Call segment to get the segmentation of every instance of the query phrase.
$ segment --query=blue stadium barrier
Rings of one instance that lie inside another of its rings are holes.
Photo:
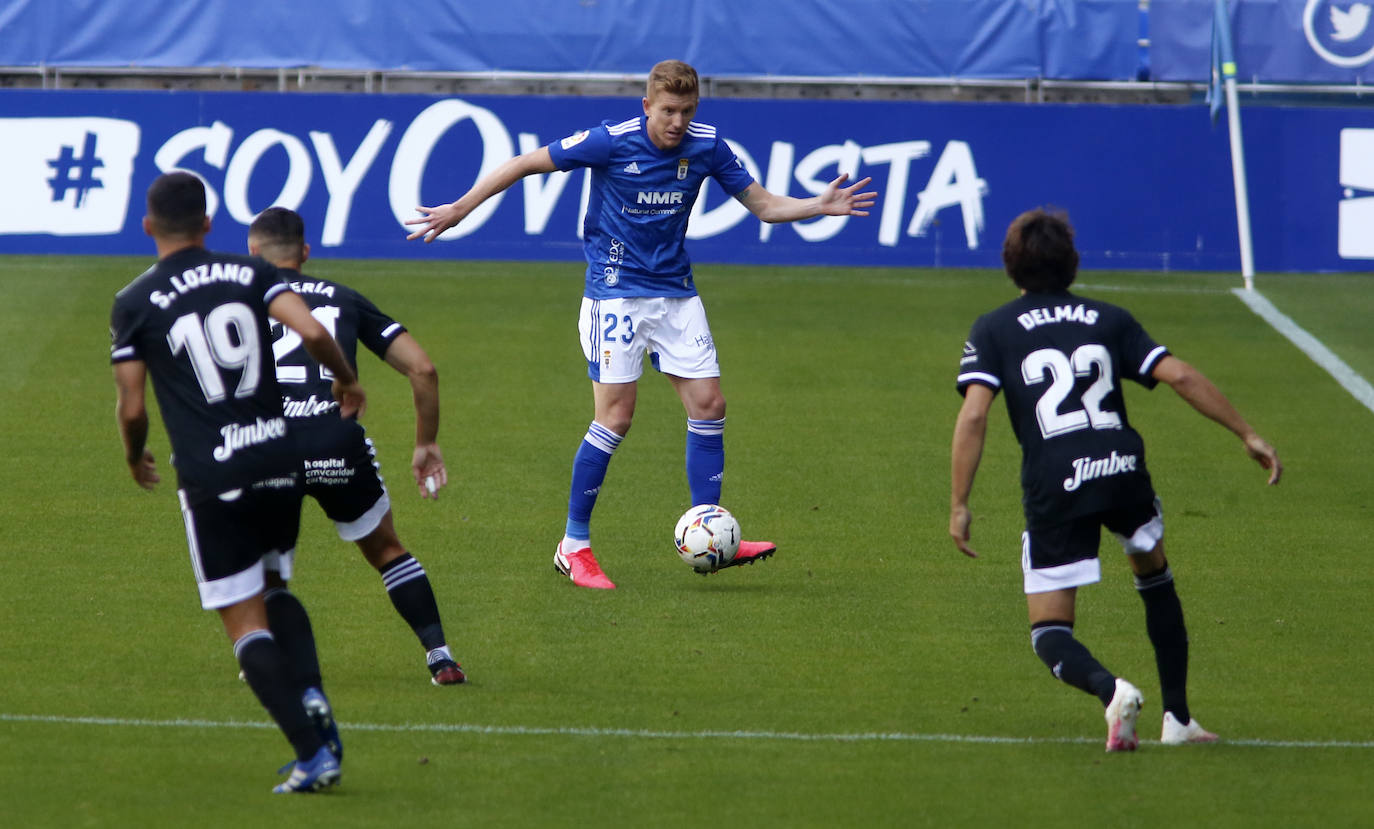
[[[701,0],[690,4],[613,0],[504,0],[498,3],[439,0],[425,4],[379,4],[373,0],[239,0],[181,0],[173,4],[117,0],[67,2],[8,0],[0,6],[0,66],[322,68],[347,70],[639,74],[665,56],[681,57],[713,77],[913,78],[1206,81],[1210,75],[1211,0],[1151,0],[1145,13],[1133,0],[749,0]],[[1374,4],[1353,0],[1230,0],[1240,77],[1270,83],[1368,83],[1374,80]]]
[[[140,227],[145,187],[161,172],[176,167],[193,170],[208,182],[213,210],[212,246],[241,250],[251,218],[273,203],[297,209],[305,216],[317,257],[580,260],[579,215],[585,179],[581,172],[527,178],[450,232],[452,238],[429,245],[404,240],[415,205],[444,203],[463,193],[482,172],[510,156],[601,122],[639,114],[638,98],[381,95],[0,90],[0,182],[0,253],[152,254]],[[842,170],[872,177],[881,199],[868,218],[821,218],[795,225],[764,225],[709,184],[691,222],[689,248],[698,263],[999,267],[1000,238],[1009,220],[1026,208],[1049,203],[1071,212],[1086,268],[1238,270],[1239,258],[1226,129],[1213,126],[1204,107],[706,99],[698,119],[719,127],[755,179],[773,191],[805,198]],[[1261,106],[1244,114],[1250,177],[1256,264],[1261,271],[1368,270],[1374,259],[1374,109]]]
[[[1348,0],[1233,0],[1227,4],[1231,15],[1238,79],[1268,83],[1363,84],[1374,82],[1374,20],[1369,3]],[[1211,78],[1211,24],[1214,0],[1150,0],[1151,73],[1155,80],[1205,82]]]
[[[1137,77],[1137,0],[734,0],[704,0],[688,3],[600,0],[591,4],[569,0],[436,0],[423,4],[384,4],[369,0],[181,0],[177,2],[8,0],[0,6],[0,65],[95,67],[314,67],[358,70],[641,74],[663,57],[679,57],[710,76],[933,77],[1000,79],[1038,78],[1125,80]]]

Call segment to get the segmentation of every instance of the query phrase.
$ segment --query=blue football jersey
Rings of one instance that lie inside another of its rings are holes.
[[[562,171],[587,166],[592,172],[590,195],[583,230],[587,266],[585,296],[594,299],[621,297],[680,297],[696,295],[690,260],[684,245],[690,213],[707,176],[714,178],[728,196],[734,197],[754,181],[713,126],[691,122],[679,146],[664,152],[650,141],[642,116],[618,123],[605,122],[593,129],[578,132],[548,145],[553,162]]]

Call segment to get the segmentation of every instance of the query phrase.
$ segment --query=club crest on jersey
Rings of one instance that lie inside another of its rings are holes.
[[[561,140],[560,145],[564,150],[570,149],[585,140],[589,134],[589,130],[581,130]]]
[[[689,164],[689,159],[684,158],[679,160],[677,170],[677,180],[685,180],[688,172]]]

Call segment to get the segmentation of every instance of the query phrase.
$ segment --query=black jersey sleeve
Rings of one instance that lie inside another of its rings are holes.
[[[1158,383],[1151,374],[1161,359],[1170,353],[1168,349],[1154,341],[1136,319],[1127,311],[1120,309],[1123,318],[1118,328],[1119,334],[1119,353],[1122,359],[1120,370],[1123,376],[1151,389]]]
[[[970,384],[977,383],[988,387],[996,391],[1002,387],[1003,381],[997,359],[996,350],[991,340],[991,327],[988,323],[988,317],[985,315],[976,320],[964,345],[960,360],[956,383],[957,392],[963,395]]]
[[[136,339],[139,323],[138,314],[122,296],[117,296],[112,306],[110,324],[111,350],[111,364],[142,358],[138,350]]]
[[[384,358],[385,353],[392,341],[406,331],[405,327],[383,312],[363,294],[355,293],[355,303],[358,314],[358,339],[367,348],[380,358]]]

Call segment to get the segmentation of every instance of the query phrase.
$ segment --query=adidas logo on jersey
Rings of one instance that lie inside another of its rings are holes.
[[[633,161],[623,168],[623,172],[637,175],[641,173],[641,171],[636,162]]]

